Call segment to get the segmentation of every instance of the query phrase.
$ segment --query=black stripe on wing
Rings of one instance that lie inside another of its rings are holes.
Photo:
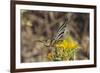
[[[66,27],[67,21],[65,20],[63,24],[59,27],[55,35],[54,36],[54,40],[61,40],[63,37],[64,32]]]

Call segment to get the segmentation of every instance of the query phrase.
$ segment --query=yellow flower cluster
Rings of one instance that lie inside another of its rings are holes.
[[[64,39],[65,40],[59,41],[56,43],[55,43],[54,47],[58,48],[69,49],[75,49],[80,48],[79,44],[69,35]]]

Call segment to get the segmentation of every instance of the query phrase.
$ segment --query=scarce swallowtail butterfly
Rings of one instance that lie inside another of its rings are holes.
[[[43,44],[47,47],[53,47],[56,42],[61,41],[66,38],[69,33],[68,26],[68,21],[66,17],[64,21],[60,26],[58,23],[58,27],[59,26],[57,30],[54,34],[51,40],[39,41],[40,42],[45,43]]]

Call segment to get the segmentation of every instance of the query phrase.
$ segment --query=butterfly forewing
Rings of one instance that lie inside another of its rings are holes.
[[[53,40],[62,40],[64,36],[65,30],[67,30],[66,24],[67,26],[67,20],[65,20],[63,24],[61,24],[57,30],[57,31],[54,35]]]
[[[65,19],[63,23],[60,25],[55,33],[53,38],[51,42],[53,46],[55,42],[56,44],[57,41],[61,41],[62,40],[67,36],[67,32],[66,31],[68,30],[67,25],[67,20]]]

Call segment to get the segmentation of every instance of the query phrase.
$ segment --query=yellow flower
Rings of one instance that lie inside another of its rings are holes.
[[[64,40],[60,41],[59,40],[56,44],[55,42],[55,47],[57,48],[70,49],[75,49],[80,48],[79,43],[78,45],[77,41],[75,41],[69,34]]]
[[[48,53],[48,55],[47,56],[49,60],[52,60],[52,53]]]

